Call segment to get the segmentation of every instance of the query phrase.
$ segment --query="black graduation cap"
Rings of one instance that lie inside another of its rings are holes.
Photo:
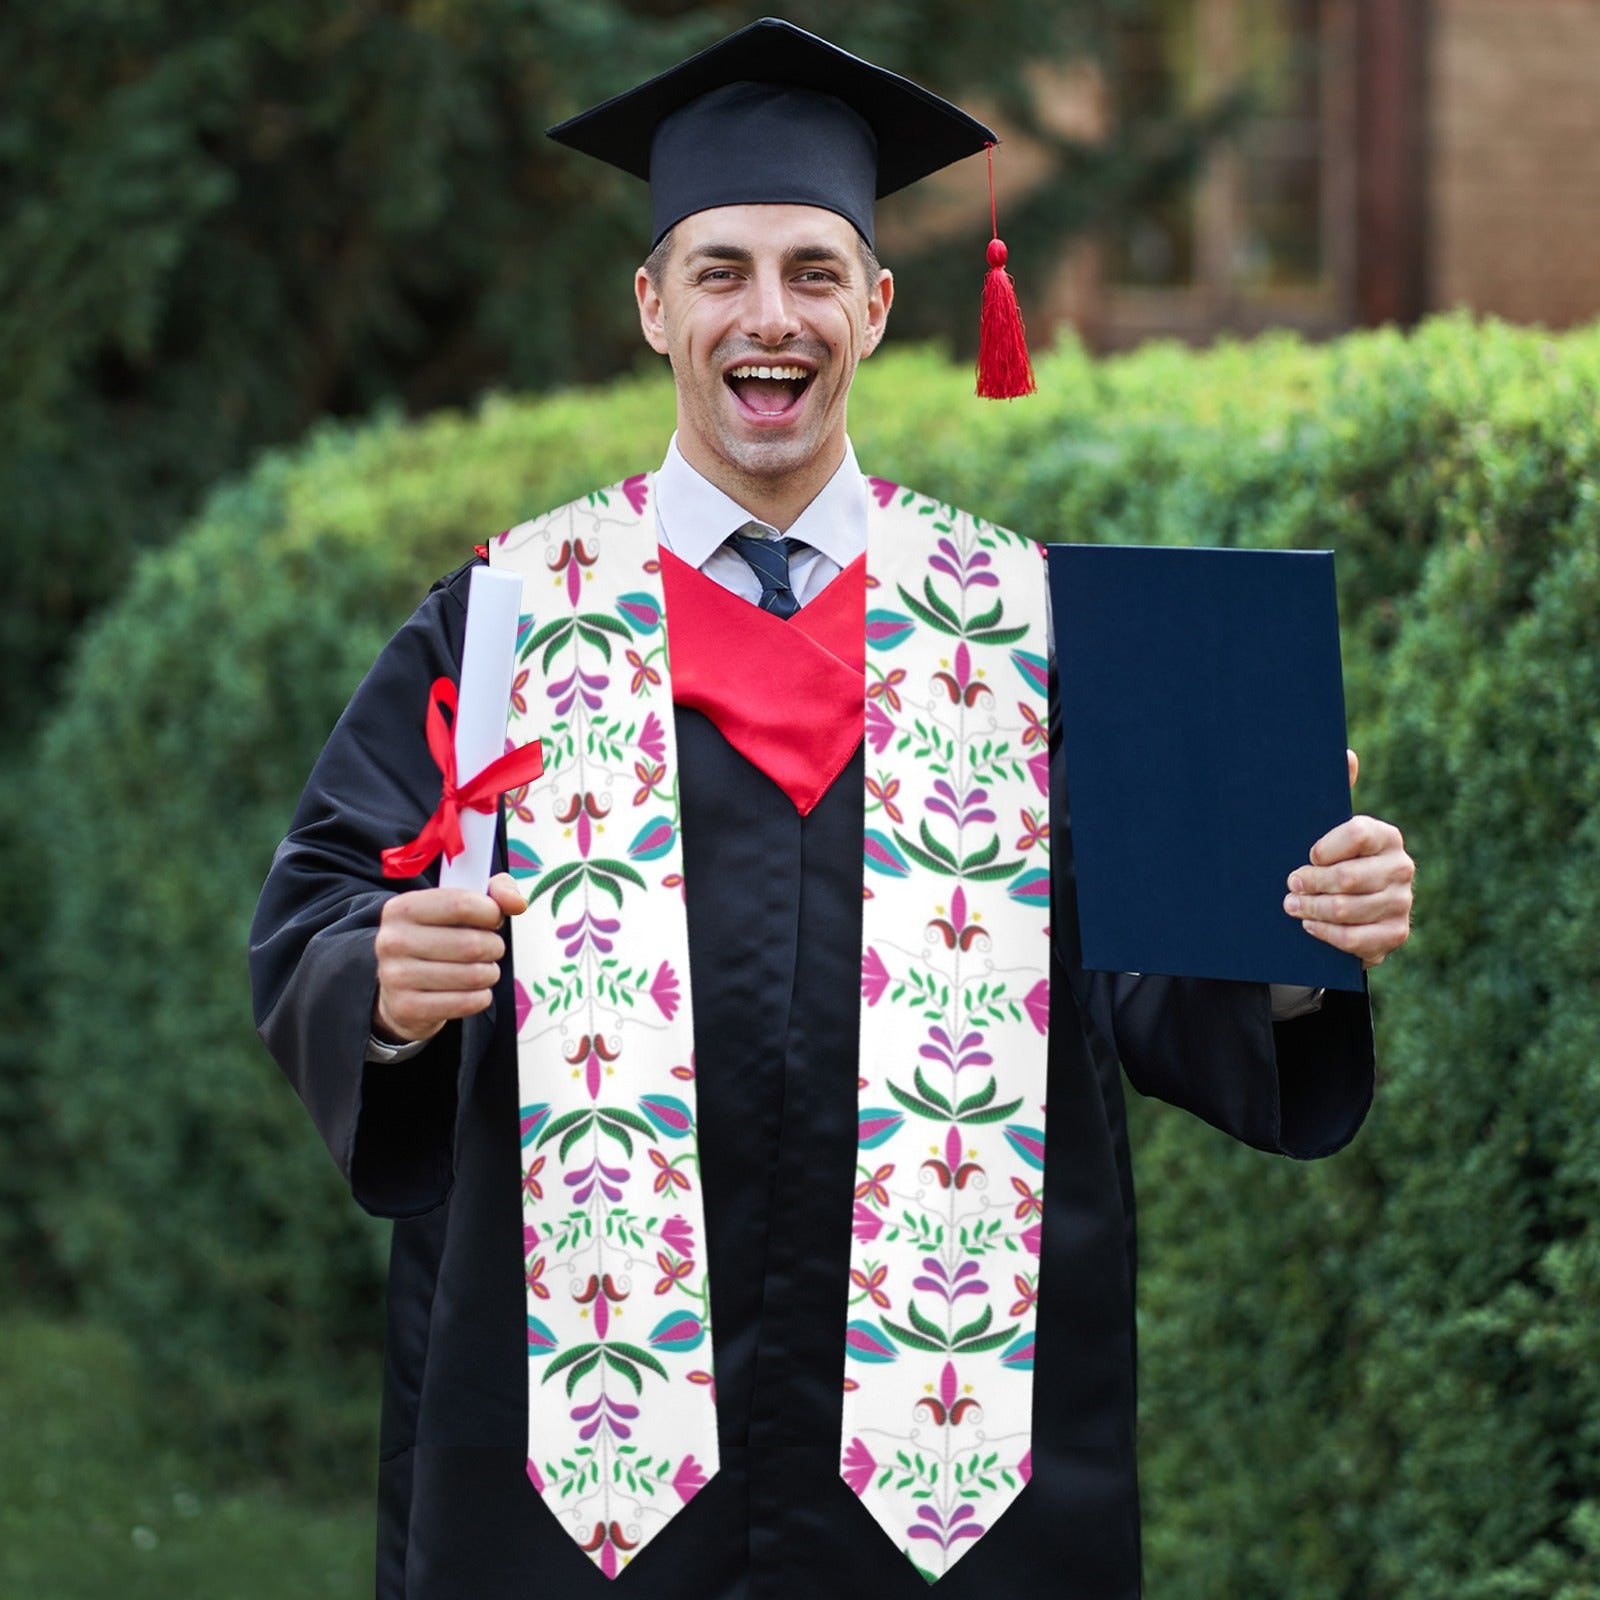
[[[783,20],[768,18],[752,23],[669,70],[549,130],[550,138],[650,181],[654,244],[681,219],[698,211],[734,204],[781,203],[812,205],[838,213],[873,243],[873,201],[998,141],[991,130],[947,101],[905,78],[870,64]]]

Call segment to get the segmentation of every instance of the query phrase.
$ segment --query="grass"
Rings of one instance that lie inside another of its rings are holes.
[[[12,1316],[0,1320],[0,1594],[11,1600],[264,1600],[354,1600],[372,1594],[373,1509],[370,1498],[354,1505],[306,1504],[279,1485],[210,1486],[199,1467],[158,1436],[141,1389],[135,1361],[119,1335],[106,1328]]]

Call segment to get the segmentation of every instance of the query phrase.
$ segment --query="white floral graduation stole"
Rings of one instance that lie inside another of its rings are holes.
[[[996,1518],[1027,1478],[1042,1163],[1048,900],[1043,569],[1037,546],[874,478],[868,554],[867,785],[860,1142],[841,1472],[927,1577],[940,1576]],[[513,925],[521,1097],[529,1378],[529,1478],[571,1535],[612,1578],[717,1469],[698,1154],[674,727],[650,480],[643,474],[499,536],[490,558],[526,576],[509,742],[544,739],[545,776],[505,799],[510,864],[533,904]]]
[[[868,542],[865,880],[859,1120],[841,1474],[928,1580],[942,1576],[992,1525],[1031,1475],[1032,1380],[1042,1197],[1048,996],[1048,765],[1043,551],[1030,541],[881,480],[870,480],[877,508]]]

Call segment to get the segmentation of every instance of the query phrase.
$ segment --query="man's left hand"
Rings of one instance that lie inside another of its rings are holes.
[[[1367,969],[1376,965],[1409,938],[1415,864],[1405,850],[1401,832],[1390,823],[1359,814],[1322,836],[1311,848],[1310,862],[1291,873],[1283,909],[1301,920],[1306,931],[1330,944],[1359,956]],[[1355,752],[1348,751],[1350,782],[1353,789],[1360,766]]]

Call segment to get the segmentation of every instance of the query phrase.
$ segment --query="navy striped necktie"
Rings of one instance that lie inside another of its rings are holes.
[[[804,541],[789,537],[767,538],[745,530],[759,528],[764,524],[753,522],[728,537],[727,543],[745,560],[760,581],[761,589],[758,605],[781,619],[789,619],[800,607],[791,587],[789,565],[793,555],[807,547]]]

